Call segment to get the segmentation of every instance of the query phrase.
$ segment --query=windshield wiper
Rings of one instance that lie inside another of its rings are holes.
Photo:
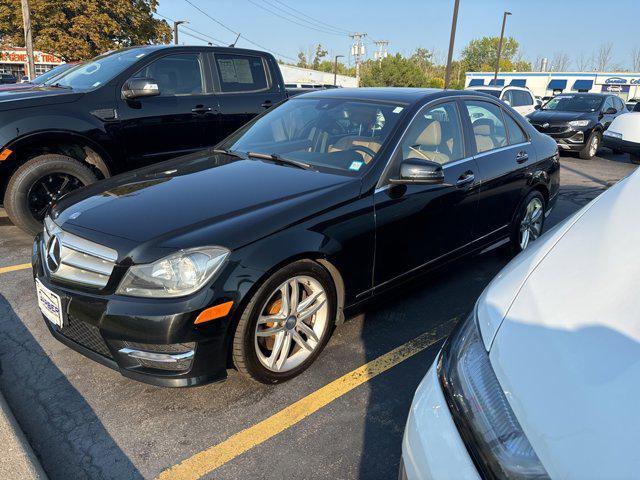
[[[304,162],[283,157],[277,154],[266,154],[254,152],[246,152],[247,157],[254,158],[264,159],[273,161],[277,163],[295,166],[302,169],[312,169],[312,166],[309,164]]]
[[[246,155],[238,151],[226,149],[213,149],[213,152],[219,154],[224,154],[237,157],[239,158],[246,159]]]

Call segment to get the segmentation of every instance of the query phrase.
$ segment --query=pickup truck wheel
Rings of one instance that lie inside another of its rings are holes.
[[[97,177],[89,168],[73,158],[57,154],[45,154],[34,157],[19,167],[13,175],[10,180],[5,193],[4,204],[9,219],[17,226],[23,230],[34,235],[41,230],[44,217],[52,204],[67,193],[78,188],[88,185],[96,181]]]
[[[592,159],[596,155],[599,148],[601,144],[601,134],[594,131],[590,136],[583,149],[579,153],[579,157],[582,159]]]

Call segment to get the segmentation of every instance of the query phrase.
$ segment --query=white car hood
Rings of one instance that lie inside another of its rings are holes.
[[[534,265],[527,261],[511,269],[500,282],[516,281],[515,297],[501,299],[506,316],[498,327],[490,349],[491,363],[515,413],[534,449],[552,478],[637,478],[640,467],[640,417],[637,404],[640,393],[640,171],[617,184],[595,201],[587,211],[564,227],[564,234],[538,247],[544,254],[528,254],[540,260]],[[499,298],[496,294],[489,292],[483,298]],[[528,267],[526,277],[516,270]]]

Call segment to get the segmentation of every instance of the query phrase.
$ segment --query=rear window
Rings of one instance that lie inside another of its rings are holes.
[[[220,86],[222,92],[237,92],[266,90],[269,86],[263,58],[256,56],[222,54],[216,54],[215,58]]]
[[[487,89],[474,89],[474,90],[482,93],[489,94],[495,97],[500,98],[501,90]]]

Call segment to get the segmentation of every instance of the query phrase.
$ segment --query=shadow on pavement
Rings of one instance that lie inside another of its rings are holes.
[[[29,432],[29,440],[49,477],[53,479],[116,478],[136,479],[143,478],[128,457],[124,454],[104,427],[92,408],[56,366],[23,324],[4,296],[0,294],[0,386],[15,416],[25,432]]]
[[[367,362],[400,345],[400,336],[406,342],[453,319],[459,320],[468,314],[485,286],[510,258],[505,249],[501,248],[485,254],[457,261],[421,279],[417,279],[398,288],[366,307],[362,339],[365,349]],[[404,427],[415,390],[439,352],[442,342],[438,342],[393,368],[367,384],[369,389],[369,398],[364,421],[363,445],[358,478],[367,479],[397,478]]]

